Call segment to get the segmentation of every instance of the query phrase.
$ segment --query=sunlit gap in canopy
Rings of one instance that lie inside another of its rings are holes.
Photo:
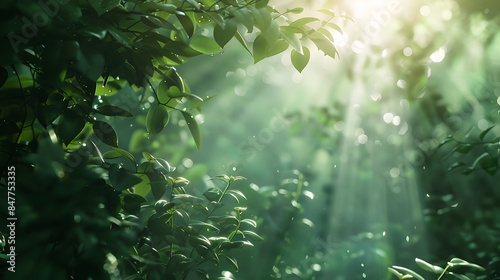
[[[332,163],[334,175],[329,244],[344,251],[352,261],[338,275],[325,275],[326,279],[347,279],[358,272],[364,279],[385,279],[385,265],[389,266],[405,257],[425,254],[422,208],[418,187],[416,173],[410,159],[416,158],[409,123],[409,106],[402,94],[405,85],[391,69],[382,52],[373,52],[371,46],[376,44],[380,50],[391,48],[390,34],[378,31],[375,27],[389,29],[403,13],[403,1],[345,1],[342,5],[352,11],[357,27],[351,33],[353,37],[347,44],[352,46],[352,52],[346,50],[344,59],[349,65],[346,70],[351,72],[351,86],[346,93],[348,100],[343,120],[343,136],[336,161]],[[353,41],[364,39],[363,51],[356,51]],[[386,16],[376,21],[376,13]]]

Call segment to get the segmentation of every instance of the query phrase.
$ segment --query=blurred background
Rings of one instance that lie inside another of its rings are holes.
[[[343,29],[332,37],[341,56],[334,61],[311,46],[311,61],[301,74],[291,64],[289,53],[272,57],[254,65],[252,56],[234,40],[220,53],[199,57],[177,69],[195,94],[211,98],[196,117],[201,125],[203,142],[201,151],[197,151],[183,119],[173,115],[166,131],[148,141],[143,118],[121,121],[126,135],[130,135],[130,152],[140,152],[145,149],[166,160],[195,185],[192,191],[201,193],[212,184],[209,177],[221,174],[244,176],[248,179],[237,186],[248,198],[242,204],[249,207],[245,214],[258,220],[257,232],[265,238],[253,248],[246,248],[237,256],[240,266],[239,279],[304,279],[397,279],[389,274],[387,266],[398,265],[418,270],[413,259],[420,258],[444,267],[450,258],[457,257],[479,264],[488,270],[475,279],[499,279],[500,224],[498,158],[500,128],[495,126],[500,117],[500,37],[498,32],[500,5],[499,1],[423,1],[379,0],[365,1],[303,0],[299,1],[275,1],[278,9],[301,6],[315,16],[317,9],[332,9],[339,17],[335,22]]]

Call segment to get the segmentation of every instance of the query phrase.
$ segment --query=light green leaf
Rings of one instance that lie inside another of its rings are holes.
[[[405,273],[410,275],[419,280],[425,280],[422,276],[415,272],[409,269],[403,267],[397,266],[392,266],[392,268],[397,269],[397,270],[405,272]]]
[[[280,27],[280,29],[281,37],[285,39],[297,52],[302,53],[302,47],[300,42],[295,33],[282,27]]]
[[[393,268],[390,268],[389,266],[388,270],[390,270],[388,271],[392,273],[398,277],[398,279],[402,279],[404,275]]]
[[[425,270],[430,271],[437,274],[441,274],[444,270],[444,269],[438,266],[435,266],[421,259],[417,258],[416,257],[415,261],[419,267],[420,267]]]
[[[209,54],[217,52],[221,50],[221,48],[217,42],[213,39],[202,35],[199,35],[191,39],[190,46],[190,47],[196,51],[206,54]]]
[[[306,67],[309,61],[310,57],[310,52],[308,48],[307,47],[303,47],[303,54],[301,54],[297,51],[294,48],[291,53],[291,60],[294,67],[300,72]]]
[[[300,7],[296,8],[290,9],[287,9],[286,13],[289,13],[298,14],[302,12],[303,12],[304,9]]]
[[[289,45],[288,42],[282,39],[276,41],[271,45],[269,46],[266,53],[266,57],[270,57],[281,53],[288,49]]]
[[[237,30],[237,24],[234,20],[228,19],[223,27],[221,25],[217,24],[214,28],[214,36],[215,40],[221,48],[225,46],[230,40],[232,38],[233,38]]]
[[[196,145],[197,149],[200,150],[201,146],[201,141],[202,141],[201,137],[201,133],[198,124],[195,119],[190,113],[184,111],[180,111],[183,115],[191,133]]]
[[[326,27],[327,26],[337,31],[342,34],[343,34],[343,32],[341,28],[336,24],[331,22],[327,22],[329,23],[326,23]]]
[[[102,157],[108,159],[112,159],[120,157],[123,157],[127,159],[133,163],[135,167],[137,164],[135,158],[132,154],[125,150],[119,148],[113,147],[113,150],[111,150],[103,154]]]
[[[300,27],[312,22],[316,21],[320,21],[319,20],[318,18],[310,17],[303,17],[305,18],[301,18],[293,22],[288,26],[293,27]]]
[[[244,48],[252,55],[252,53],[248,47],[245,41],[239,32],[236,32],[235,37]]]
[[[269,46],[267,42],[267,41],[262,34],[259,34],[256,38],[253,43],[253,49],[254,63],[256,63],[263,59],[267,57],[267,49]]]
[[[334,10],[328,9],[319,9],[318,12],[320,12],[329,16],[334,17],[335,15],[333,11]]]
[[[169,115],[168,108],[163,105],[155,103],[151,107],[148,112],[146,119],[146,127],[150,135],[155,135],[161,131],[168,123],[169,119]]]

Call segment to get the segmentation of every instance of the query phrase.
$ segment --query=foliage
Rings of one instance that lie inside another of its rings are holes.
[[[151,149],[135,132],[130,139],[120,138],[119,119],[135,117],[147,130],[147,138],[159,138],[172,119],[183,119],[191,134],[197,149],[201,149],[201,132],[196,116],[201,107],[211,97],[204,98],[192,93],[188,85],[175,68],[196,56],[218,52],[233,38],[254,57],[254,63],[292,48],[291,57],[294,66],[300,73],[308,63],[310,54],[307,42],[313,44],[326,55],[336,59],[338,55],[331,32],[342,32],[332,20],[336,17],[331,10],[321,10],[324,20],[313,17],[291,18],[304,10],[297,8],[280,12],[270,6],[266,0],[249,1],[177,0],[157,2],[149,1],[9,1],[0,4],[3,13],[0,43],[4,47],[0,59],[0,165],[2,169],[1,192],[7,192],[7,167],[16,167],[18,216],[23,218],[18,227],[20,245],[17,252],[17,266],[23,270],[15,277],[51,279],[189,279],[197,277],[203,279],[232,279],[232,272],[239,271],[239,264],[232,252],[242,250],[263,238],[255,232],[255,219],[245,217],[245,207],[227,208],[226,196],[244,200],[246,195],[231,186],[242,177],[226,176],[215,177],[225,183],[222,188],[213,187],[191,190],[187,179],[173,175],[175,171],[168,161],[144,151],[140,160],[141,149]],[[7,246],[2,242],[2,259],[8,258]],[[129,142],[134,151],[128,151],[123,143]]]
[[[459,270],[464,267],[481,271],[485,270],[484,268],[476,264],[474,264],[458,258],[454,258],[449,261],[444,269],[443,268],[429,263],[416,257],[415,261],[418,266],[422,269],[426,271],[433,273],[437,276],[437,280],[443,279],[444,275],[450,275],[457,279],[464,280],[471,280],[466,274],[456,272],[454,271]],[[426,280],[421,275],[407,268],[398,266],[392,266],[389,270],[390,272],[398,277],[398,279],[410,279],[414,278],[420,280]]]

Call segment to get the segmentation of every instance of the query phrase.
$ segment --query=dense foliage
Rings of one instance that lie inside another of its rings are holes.
[[[305,44],[308,40],[333,59],[338,55],[332,41],[331,31],[342,32],[331,20],[335,17],[332,11],[322,10],[320,14],[324,19],[305,17],[294,20],[288,16],[301,13],[302,7],[280,12],[268,5],[268,1],[126,1],[50,1],[5,1],[0,4],[4,16],[1,20],[0,91],[0,154],[2,197],[15,197],[2,202],[2,217],[20,217],[14,228],[2,228],[1,246],[3,263],[1,273],[10,279],[86,279],[232,279],[240,267],[231,252],[263,239],[255,230],[255,217],[246,218],[245,208],[237,205],[246,196],[234,186],[243,177],[222,175],[211,178],[222,183],[193,189],[187,179],[180,177],[168,161],[145,151],[153,148],[145,142],[161,133],[172,118],[183,118],[197,148],[201,149],[201,133],[196,116],[209,96],[203,98],[193,93],[174,66],[181,65],[197,55],[218,53],[233,38],[258,61],[285,51],[292,46],[291,58],[296,69],[301,72],[309,62],[310,52]],[[119,138],[118,118],[132,118],[147,129],[145,137],[138,140],[136,132],[130,139]],[[309,27],[310,22],[319,22],[319,29]],[[232,196],[237,204],[226,201]]]

